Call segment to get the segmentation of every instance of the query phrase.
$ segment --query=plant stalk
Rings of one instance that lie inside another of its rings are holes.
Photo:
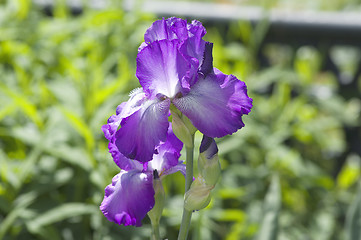
[[[193,161],[194,141],[194,135],[192,135],[192,141],[193,143],[191,147],[186,147],[186,171],[185,188],[185,192],[187,192],[190,188],[191,184],[193,181]],[[186,240],[187,238],[189,228],[191,220],[192,212],[193,211],[189,211],[184,208],[183,211],[182,221],[181,224],[178,237],[178,240]]]
[[[159,223],[155,224],[154,225],[152,221],[151,223],[152,227],[152,233],[151,240],[161,240],[160,235],[159,227]]]

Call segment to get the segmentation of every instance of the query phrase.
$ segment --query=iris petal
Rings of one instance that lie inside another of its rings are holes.
[[[235,132],[244,126],[242,119],[242,114],[248,114],[252,106],[252,99],[248,97],[245,83],[239,80],[234,75],[225,75],[215,68],[215,74],[209,74],[203,79],[198,80],[189,93],[183,97],[174,99],[173,104],[190,119],[194,126],[202,133],[210,137],[222,137]]]
[[[107,122],[107,124],[102,126],[102,131],[103,131],[106,138],[110,141],[111,141],[113,137],[119,126],[122,119],[122,115],[120,113],[124,107],[124,105],[127,103],[125,102],[124,102],[118,106],[117,109],[117,114],[115,115],[110,116]]]
[[[159,20],[155,21],[150,28],[148,28],[144,36],[145,44],[142,44],[138,51],[143,49],[147,44],[164,39],[171,40],[177,39],[179,43],[191,38],[191,44],[194,48],[189,52],[197,53],[201,58],[203,54],[202,47],[202,38],[206,33],[206,29],[203,27],[201,22],[194,20],[190,23],[187,23],[187,21],[176,17],[171,17],[171,18]],[[189,56],[197,57],[193,54]]]
[[[182,94],[186,94],[197,79],[197,71],[203,62],[204,52],[206,42],[201,38],[205,35],[206,31],[201,22],[194,20],[190,23],[185,20],[179,18],[171,17],[171,18],[155,21],[145,34],[145,42],[139,47],[138,52],[141,53],[147,46],[152,45],[157,42],[166,40],[173,43],[179,54],[183,56],[182,61],[177,61],[172,60],[183,70],[182,62],[185,58],[187,64],[186,73],[178,72],[182,75],[177,80],[173,76],[172,81],[173,84],[170,84],[168,79],[168,88],[166,91],[167,85],[165,85],[164,77],[159,77],[160,72],[166,75],[169,69],[164,68],[163,71],[158,71],[159,67],[154,69],[158,74],[151,74],[145,69],[139,66],[147,64],[139,64],[137,69],[137,76],[140,80],[141,84],[146,92],[150,94],[155,90],[159,90],[159,92],[169,97],[172,97],[181,90]],[[160,54],[156,54],[148,49],[148,54],[143,53],[144,55],[143,59],[149,61],[146,56],[153,56],[154,60],[149,66],[156,66],[164,62],[164,57],[160,58]],[[157,76],[161,83],[149,88],[153,83],[154,76]],[[143,79],[146,80],[142,85],[142,79],[139,78],[144,70],[147,71]],[[165,62],[172,63],[168,58]],[[148,79],[147,75],[152,75],[152,77]],[[174,64],[171,69],[176,69]],[[178,89],[180,85],[183,89]],[[177,71],[172,70],[173,73]]]
[[[142,167],[140,163],[127,158],[122,154],[120,153],[118,148],[115,144],[115,139],[116,141],[115,135],[123,119],[134,113],[134,112],[139,110],[146,99],[144,93],[141,88],[139,88],[132,91],[130,95],[130,99],[126,102],[124,102],[117,107],[116,114],[111,116],[108,120],[107,124],[102,126],[102,129],[106,138],[109,140],[108,149],[112,156],[114,161],[121,169],[125,170],[129,170],[137,168],[142,170]]]
[[[173,18],[159,20],[155,21],[150,28],[148,28],[145,34],[144,39],[146,43],[151,43],[158,40],[168,39],[169,40],[178,39],[183,40],[187,38],[188,37],[187,28],[187,21],[179,18],[171,17]]]
[[[169,99],[161,100],[156,99],[154,100],[147,100],[141,105],[140,109],[128,117],[123,119],[121,123],[121,128],[115,133],[115,143],[120,152],[127,158],[134,159],[144,163],[151,160],[156,146],[162,141],[166,141],[167,135],[167,130],[169,125],[168,120],[170,100]]]
[[[133,160],[126,157],[122,154],[120,153],[118,148],[115,144],[114,142],[109,142],[108,147],[110,153],[111,153],[113,160],[119,168],[123,169],[124,170],[130,170],[135,169],[142,170],[143,168],[143,164],[142,164],[138,161]]]
[[[153,207],[155,202],[154,200],[153,177],[151,173],[144,173],[137,170],[128,171],[122,171],[113,178],[112,183],[105,188],[105,196],[100,207],[100,209],[108,220],[120,224],[127,225],[141,226],[141,221],[145,216]]]
[[[171,125],[168,130],[168,133],[166,142],[163,142],[157,147],[156,152],[158,153],[153,155],[153,160],[149,162],[148,166],[152,169],[156,169],[160,175],[165,171],[177,165],[183,145],[183,144],[175,135],[172,130]]]
[[[167,175],[172,174],[179,171],[183,174],[184,177],[186,177],[186,165],[181,161],[179,161],[177,165],[173,166],[162,173],[162,177]]]
[[[186,42],[185,40],[181,47],[182,50],[187,53],[187,55],[198,60],[198,65],[199,67],[202,63],[203,55],[206,42],[202,39],[206,32],[205,28],[202,25],[199,21],[194,20],[190,25],[189,23],[187,27],[188,29],[188,37]]]
[[[121,120],[128,116],[132,114],[140,108],[142,103],[146,100],[145,95],[141,88],[136,88],[138,89],[135,89],[130,93],[130,97],[128,101],[122,103],[118,106],[116,110],[116,114],[108,118],[107,124],[102,126],[102,131],[103,131],[106,138],[111,141],[113,139],[116,132],[119,127]]]
[[[170,41],[168,40],[159,40],[161,41],[156,41],[150,44],[137,54],[137,67],[136,74],[144,90],[148,95],[155,96],[158,94],[162,94],[168,97],[172,97],[181,90],[181,82],[188,77],[190,68],[191,68],[189,61],[184,57],[182,55],[177,46],[177,40]]]

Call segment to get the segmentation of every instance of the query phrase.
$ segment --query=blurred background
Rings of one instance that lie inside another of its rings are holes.
[[[168,1],[92,1],[0,0],[0,239],[106,239],[148,239],[151,233],[149,218],[145,218],[141,228],[119,226],[106,220],[99,209],[104,193],[104,189],[119,170],[112,160],[101,127],[120,103],[127,100],[129,91],[139,86],[135,73],[137,49],[147,28],[158,18],[172,16],[201,20],[207,29],[206,40],[214,43],[214,66],[227,74],[233,74],[247,83],[249,96],[253,98],[254,107],[249,115],[244,117],[246,127],[231,136],[217,139],[223,172],[222,177],[213,191],[213,199],[206,209],[194,213],[189,239],[327,240],[361,240],[360,120],[361,64],[360,58],[361,18],[361,0],[308,0],[302,1],[278,0]],[[163,182],[167,194],[166,205],[161,222],[161,235],[165,238],[176,239],[180,223],[184,186],[184,177],[178,173],[167,177]],[[197,134],[195,146],[199,146],[201,134]]]

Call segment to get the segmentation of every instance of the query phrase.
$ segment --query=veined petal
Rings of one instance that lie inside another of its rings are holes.
[[[148,163],[148,167],[152,170],[157,170],[160,176],[165,171],[177,165],[179,160],[181,149],[182,151],[183,144],[175,135],[172,130],[171,125],[170,126],[168,130],[167,141],[163,142],[156,148],[156,152],[153,156],[153,160]]]
[[[129,96],[130,96],[129,100],[126,102],[124,102],[119,105],[118,106],[116,110],[116,114],[108,118],[107,124],[102,126],[102,131],[103,131],[106,138],[110,141],[114,138],[114,135],[119,127],[121,120],[127,117],[132,114],[139,109],[144,101],[146,100],[145,95],[141,88],[137,88],[132,91]]]
[[[155,41],[144,48],[138,53],[137,60],[137,67],[136,74],[144,90],[148,95],[155,96],[158,94],[162,94],[170,98],[174,97],[181,89],[181,82],[188,77],[191,66],[188,60],[182,56],[177,46],[177,40],[170,41],[168,40],[162,40],[158,41]]]
[[[178,164],[168,169],[162,173],[161,177],[163,177],[167,175],[172,174],[179,171],[182,173],[185,178],[186,176],[186,165],[182,162],[184,161],[179,161]]]
[[[165,39],[170,40],[177,39],[181,42],[189,38],[196,37],[194,38],[201,39],[206,33],[206,29],[203,27],[201,22],[194,20],[190,23],[187,23],[187,21],[176,17],[170,17],[172,18],[158,20],[153,23],[151,27],[148,28],[144,36],[145,43],[148,44],[158,40],[162,40]],[[143,43],[140,49],[144,48]]]
[[[110,153],[111,153],[113,160],[119,168],[123,169],[124,170],[131,170],[135,169],[142,170],[143,168],[143,164],[142,164],[138,161],[130,159],[126,157],[122,154],[120,153],[118,148],[115,144],[114,142],[109,142],[108,147]]]
[[[155,203],[154,199],[153,176],[151,173],[144,173],[137,170],[128,171],[122,171],[113,178],[112,183],[105,188],[105,195],[101,205],[100,209],[108,220],[120,224],[127,225],[141,226],[141,221],[145,216],[153,207]]]
[[[194,20],[189,24],[188,23],[187,28],[189,32],[189,37],[196,36],[199,38],[201,38],[206,34],[206,30],[200,21]]]
[[[187,27],[187,23],[186,20],[174,17],[171,17],[171,18],[159,20],[155,21],[150,28],[148,28],[145,34],[144,39],[146,43],[151,43],[158,40],[168,39],[169,40],[178,39],[182,40],[188,37]]]
[[[138,169],[142,169],[142,165],[138,162],[125,157],[124,155],[120,153],[115,143],[115,135],[123,119],[127,117],[140,109],[142,105],[146,100],[145,93],[140,88],[133,90],[130,94],[130,99],[126,102],[121,103],[117,108],[116,114],[111,116],[108,120],[107,124],[102,126],[102,129],[106,138],[109,140],[108,149],[112,156],[114,161],[121,169],[125,170]]]
[[[187,95],[180,98],[177,98],[172,101],[175,106],[188,117],[196,128],[204,134],[210,137],[222,137],[235,132],[244,126],[242,119],[242,114],[248,114],[252,106],[252,99],[248,97],[245,83],[239,80],[234,75],[226,75],[215,69],[216,74],[209,74],[203,79],[199,79]]]
[[[213,48],[213,43],[207,42],[206,43],[204,49],[204,53],[202,63],[199,69],[199,73],[204,76],[206,76],[209,74],[210,74],[214,73],[213,62],[212,50]]]
[[[187,29],[188,27],[188,38],[186,42],[185,40],[181,47],[183,51],[184,51],[188,54],[187,55],[198,60],[198,65],[199,67],[202,63],[203,58],[204,54],[204,50],[206,42],[201,38],[205,35],[206,31],[205,29],[199,21],[193,20],[191,24],[188,24]]]
[[[167,70],[169,74],[169,68],[162,67],[157,69],[163,69],[163,71],[159,71],[156,69],[157,74],[149,74],[150,72],[145,69],[139,68],[139,76],[137,67],[137,76],[140,80],[141,84],[148,95],[154,93],[154,92],[155,88],[159,90],[154,94],[161,93],[171,98],[181,90],[182,94],[188,93],[189,89],[197,81],[197,71],[202,64],[204,55],[205,46],[206,42],[201,38],[205,35],[206,31],[201,22],[194,20],[190,23],[185,20],[179,18],[171,17],[171,18],[159,20],[153,23],[151,27],[145,32],[145,42],[141,44],[137,52],[140,53],[150,45],[154,44],[155,42],[167,40],[173,42],[174,48],[177,48],[181,56],[183,61],[179,62],[176,57],[173,57],[173,61],[177,64],[177,71],[171,70],[173,74],[169,75],[173,77],[175,72],[181,73],[177,80],[169,84],[165,84],[164,77],[159,77],[159,72],[166,73],[162,75],[167,75]],[[157,56],[155,56],[155,61],[151,62],[150,66],[155,66],[159,65],[164,61]],[[161,83],[155,85],[164,87],[149,87],[151,85],[152,79],[158,79]],[[184,62],[184,59],[187,64],[186,73],[178,71],[178,68],[184,69],[181,62]],[[148,52],[153,54],[145,54],[144,60],[149,61],[148,55],[155,55],[148,48]],[[144,77],[145,82],[140,77],[143,71],[147,71]],[[147,76],[152,75],[150,79]],[[175,66],[173,63],[173,70]]]
[[[128,158],[137,160],[143,163],[152,160],[155,147],[162,141],[166,141],[167,135],[167,131],[169,124],[168,120],[170,101],[169,99],[161,100],[155,99],[153,100],[148,100],[141,105],[140,109],[128,117],[123,119],[121,123],[121,128],[115,133],[115,144],[121,153]]]
[[[231,94],[228,102],[228,106],[231,108],[236,110],[242,114],[246,114],[246,115],[250,112],[253,105],[252,104],[253,101],[252,98],[248,97],[246,84],[242,81],[238,80],[234,75],[226,75],[216,68],[214,68],[214,73],[216,74],[217,80],[220,85],[221,89],[228,89],[229,92],[234,94]]]
[[[118,106],[117,109],[117,114],[115,115],[110,116],[106,124],[102,126],[102,130],[104,134],[105,138],[111,141],[120,124],[122,117],[119,113],[126,103],[127,102],[124,102]]]

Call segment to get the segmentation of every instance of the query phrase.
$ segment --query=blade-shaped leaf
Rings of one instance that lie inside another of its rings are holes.
[[[42,228],[45,226],[67,219],[71,217],[87,214],[91,214],[95,213],[100,210],[93,205],[86,204],[80,203],[68,203],[52,209],[46,212],[39,215],[33,219],[33,221],[27,223],[27,226],[30,232],[35,233],[41,232]]]
[[[256,239],[261,240],[276,240],[278,233],[278,219],[281,206],[281,192],[279,180],[278,176],[274,176],[264,202],[264,213],[262,222],[261,227],[258,234]]]
[[[347,238],[349,240],[359,240],[361,237],[361,183],[360,181],[356,197],[350,206],[347,213],[345,226]]]

